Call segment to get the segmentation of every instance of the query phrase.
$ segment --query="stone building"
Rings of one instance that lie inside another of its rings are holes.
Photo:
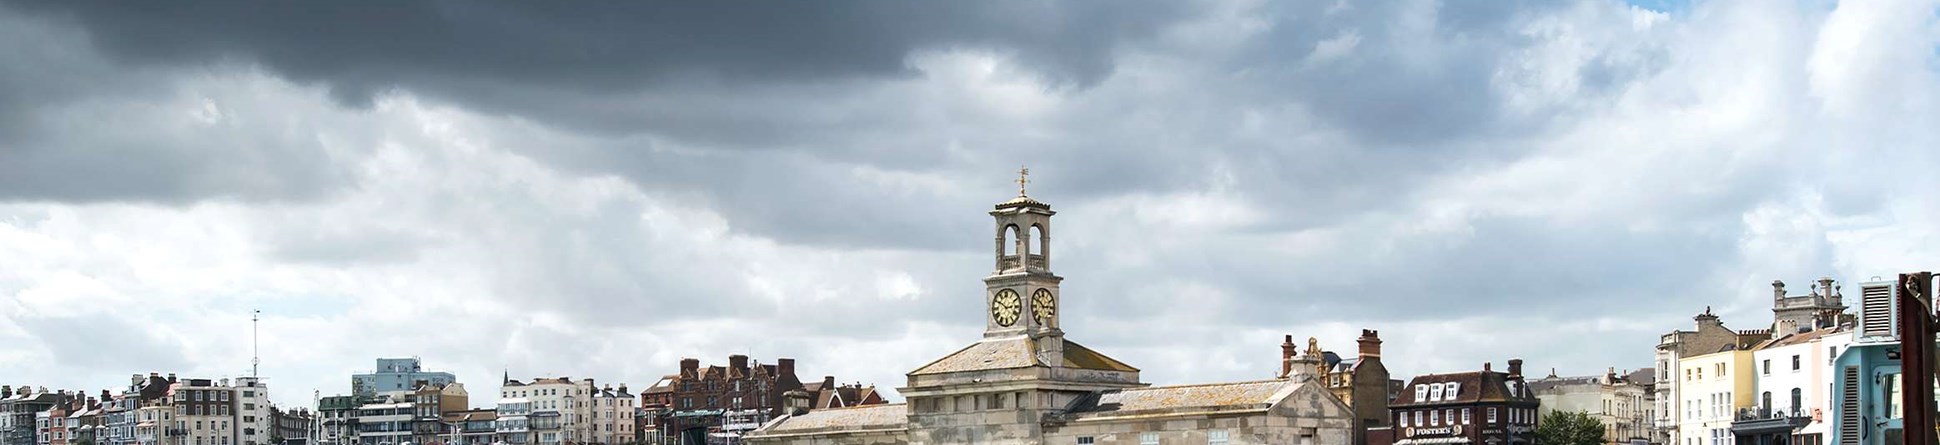
[[[1787,296],[1784,283],[1776,280],[1772,282],[1774,298],[1773,305],[1774,321],[1772,332],[1776,335],[1786,335],[1818,329],[1836,327],[1842,324],[1849,324],[1853,319],[1851,315],[1846,313],[1847,307],[1843,303],[1843,296],[1834,280],[1828,277],[1822,277],[1813,284],[1808,294],[1799,296]]]
[[[1523,379],[1521,359],[1510,359],[1507,372],[1493,371],[1491,364],[1485,363],[1480,371],[1443,374],[1433,374],[1415,377],[1391,405],[1393,445],[1447,444],[1502,445],[1535,444],[1535,430],[1538,424],[1539,401]]]
[[[1653,404],[1648,383],[1637,379],[1654,379],[1654,370],[1645,369],[1636,373],[1618,373],[1615,368],[1610,368],[1603,375],[1565,377],[1556,375],[1553,369],[1549,376],[1528,382],[1530,387],[1540,401],[1540,413],[1545,415],[1551,412],[1584,412],[1604,425],[1604,443],[1613,445],[1648,442],[1650,416],[1648,411]]]
[[[809,410],[807,391],[789,392],[789,412],[745,436],[750,445],[890,445],[894,444],[1109,445],[1349,444],[1354,423],[1351,411],[1316,378],[1317,357],[1300,357],[1286,378],[1258,381],[1153,387],[1139,380],[1139,369],[1067,339],[1061,327],[1061,278],[1052,272],[1050,206],[1026,196],[1021,189],[1018,197],[994,206],[994,271],[984,279],[986,290],[979,299],[987,325],[982,340],[907,372],[907,384],[897,390],[909,403]]]
[[[1381,342],[1377,331],[1364,329],[1357,340],[1358,356],[1346,359],[1333,352],[1321,350],[1315,340],[1311,338],[1307,355],[1321,357],[1316,374],[1331,392],[1354,411],[1357,425],[1352,438],[1354,445],[1368,444],[1367,430],[1390,426],[1388,405],[1401,390],[1403,382],[1393,379],[1381,361]],[[1287,335],[1282,345],[1282,378],[1289,373],[1297,353],[1292,336]]]

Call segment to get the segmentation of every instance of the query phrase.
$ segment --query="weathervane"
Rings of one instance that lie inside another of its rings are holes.
[[[1028,169],[1020,165],[1019,178],[1015,181],[1019,186],[1019,196],[1021,197],[1026,196],[1026,185],[1030,182],[1027,177],[1029,173]]]

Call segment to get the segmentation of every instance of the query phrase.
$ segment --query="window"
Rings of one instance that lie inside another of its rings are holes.
[[[1429,410],[1429,426],[1438,426],[1440,417],[1440,410]]]
[[[1152,432],[1140,433],[1140,445],[1159,445],[1159,437],[1158,433]]]
[[[1771,364],[1769,358],[1761,361],[1762,371],[1762,375],[1770,375],[1771,371]]]
[[[1418,402],[1427,400],[1427,393],[1428,395],[1427,385],[1418,384],[1415,388],[1415,395],[1414,400]]]
[[[1419,426],[1424,424],[1423,415],[1421,411],[1414,411],[1412,415],[1413,419],[1412,424]]]
[[[1215,429],[1208,431],[1208,445],[1224,445],[1228,443],[1229,438],[1228,431],[1224,429]]]
[[[1439,383],[1429,385],[1429,401],[1440,401],[1442,398],[1444,385]]]
[[[1487,411],[1487,423],[1493,424],[1498,422],[1498,412],[1496,407],[1489,407]]]
[[[1801,357],[1798,355],[1792,355],[1792,365],[1791,369],[1794,371],[1799,371],[1801,368]]]
[[[1790,393],[1791,397],[1791,410],[1796,413],[1803,413],[1807,411],[1803,409],[1802,396],[1802,392],[1801,388],[1793,388]]]
[[[1461,424],[1466,425],[1471,425],[1471,408],[1462,408],[1461,413]]]
[[[1456,399],[1460,385],[1460,382],[1451,382],[1446,384],[1446,387],[1444,397],[1445,400],[1451,400]]]
[[[1091,436],[1081,436],[1077,438],[1076,444],[1081,445],[1090,445],[1094,444],[1094,438]]]

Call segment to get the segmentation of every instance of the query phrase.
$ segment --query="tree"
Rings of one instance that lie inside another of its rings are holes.
[[[1536,431],[1538,445],[1599,445],[1603,444],[1604,425],[1584,412],[1578,411],[1570,412],[1556,411],[1543,416]]]

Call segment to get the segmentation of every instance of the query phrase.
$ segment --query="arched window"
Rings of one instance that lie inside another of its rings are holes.
[[[1021,254],[1016,250],[1021,244],[1020,228],[1015,225],[1008,225],[1003,230],[1004,241],[1002,254],[1006,256]]]
[[[1761,406],[1767,410],[1774,410],[1772,403],[1772,395],[1770,391],[1766,391],[1761,394]]]
[[[1040,225],[1034,223],[1031,227],[1031,239],[1035,245],[1034,253],[1041,255],[1048,251],[1048,242],[1046,230]]]
[[[1791,391],[1791,410],[1795,413],[1802,413],[1807,411],[1803,408],[1802,392],[1801,388],[1793,388]]]

